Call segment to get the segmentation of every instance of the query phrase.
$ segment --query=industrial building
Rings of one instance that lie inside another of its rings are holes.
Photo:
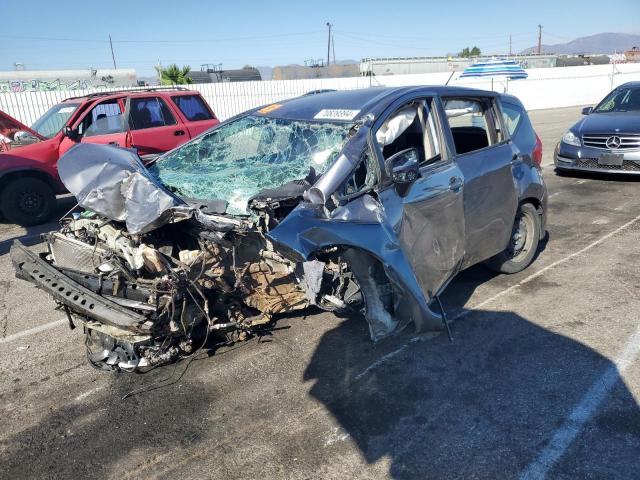
[[[262,80],[260,72],[254,67],[250,66],[246,66],[240,69],[229,69],[225,70],[221,68],[221,64],[203,64],[200,71],[193,71],[189,72],[188,77],[192,79],[194,83],[198,84],[211,83],[233,82],[254,81],[258,81]]]
[[[467,58],[461,57],[402,57],[380,58],[366,58],[361,61],[359,72],[361,76],[394,75],[432,73],[462,71],[473,63],[494,58],[515,60],[524,68],[544,68],[556,66],[556,55],[542,55],[533,54],[529,55],[498,55],[490,57]]]
[[[288,80],[303,79],[326,78],[334,78],[355,77],[359,76],[359,66],[356,62],[351,64],[331,64],[327,66],[322,64],[305,66],[301,65],[297,65],[277,66],[273,68],[272,75],[272,80]]]

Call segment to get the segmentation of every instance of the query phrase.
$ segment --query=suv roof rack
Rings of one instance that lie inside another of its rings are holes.
[[[89,94],[72,97],[69,97],[65,100],[69,100],[83,98],[93,98],[123,93],[147,92],[164,91],[189,91],[189,89],[181,86],[158,86],[154,87],[133,87],[126,89],[106,91],[89,93]]]

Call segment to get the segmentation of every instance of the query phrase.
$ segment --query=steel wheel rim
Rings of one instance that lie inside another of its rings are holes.
[[[523,214],[516,218],[510,241],[509,250],[513,261],[519,262],[528,255],[531,250],[534,240],[535,228],[534,219],[528,214]]]
[[[44,203],[44,199],[43,195],[36,192],[32,190],[28,190],[21,192],[17,199],[17,206],[19,210],[25,213],[30,214],[38,213],[42,210]]]

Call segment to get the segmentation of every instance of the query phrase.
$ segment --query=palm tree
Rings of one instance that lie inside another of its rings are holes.
[[[155,67],[159,75],[161,85],[169,85],[190,84],[194,82],[188,75],[190,71],[190,67],[188,66],[178,67],[175,63],[164,68],[157,66]]]

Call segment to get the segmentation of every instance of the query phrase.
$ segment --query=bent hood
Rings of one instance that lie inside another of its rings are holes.
[[[100,144],[78,144],[70,149],[58,162],[59,175],[66,188],[75,196],[80,206],[113,220],[125,222],[129,233],[146,233],[168,222],[181,207],[187,207],[186,203],[168,190],[149,174],[137,155],[130,150]]]
[[[13,139],[13,135],[18,131],[26,131],[40,140],[45,140],[45,138],[37,132],[4,112],[0,111],[0,135],[4,136],[8,138]]]
[[[592,113],[587,115],[574,125],[574,131],[580,135],[589,134],[626,133],[640,134],[640,116],[638,112],[623,112],[621,113]]]

